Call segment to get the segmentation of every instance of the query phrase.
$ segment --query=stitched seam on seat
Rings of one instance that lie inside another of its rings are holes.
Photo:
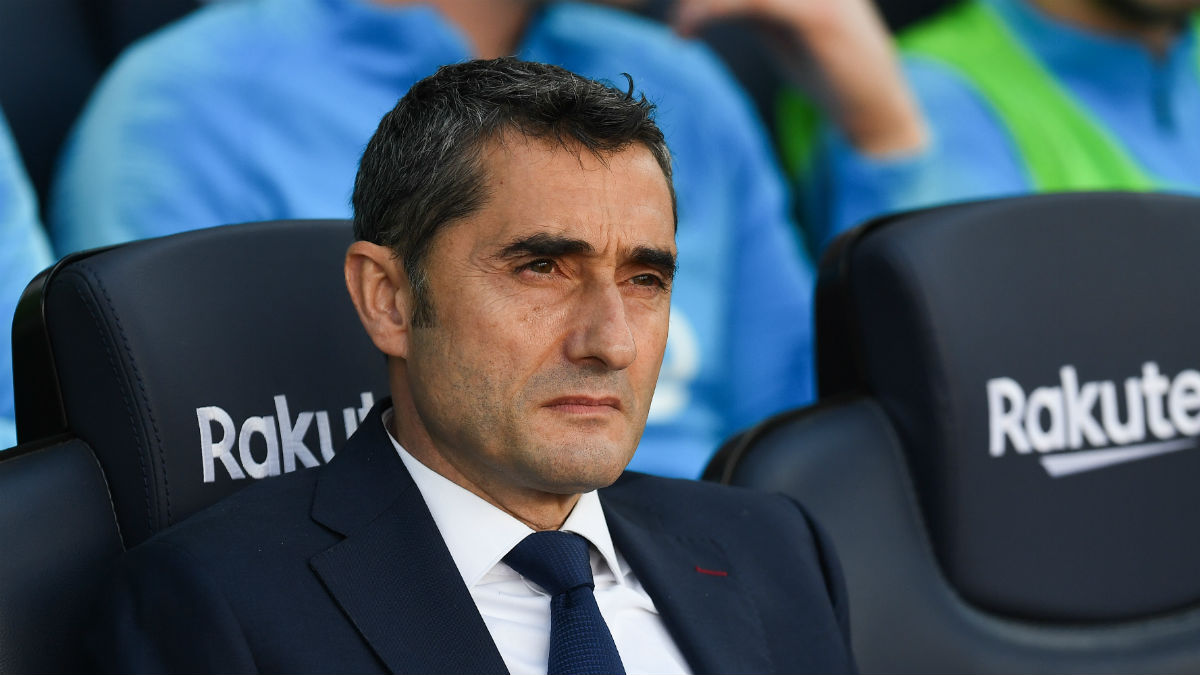
[[[91,466],[99,473],[102,482],[114,525],[121,543],[122,549],[126,548],[124,544],[124,534],[120,519],[116,517],[116,507],[113,499],[111,486],[107,476],[103,469],[96,454],[95,450],[88,445],[81,439],[75,439],[87,446]]]
[[[900,469],[898,478],[903,484],[902,494],[910,513],[915,519],[917,528],[922,538],[921,546],[930,557],[936,573],[944,582],[947,588],[952,588],[938,558],[931,533],[928,526],[926,514],[917,496],[917,488],[912,473],[912,468],[905,451],[903,441],[895,429],[895,425],[885,409],[877,401],[870,401],[867,410],[870,415],[882,421],[882,427],[891,442],[888,451],[889,458],[895,461]]]
[[[102,339],[111,370],[118,379],[118,388],[125,406],[129,423],[135,442],[139,447],[138,457],[142,472],[144,491],[145,509],[149,531],[154,531],[153,520],[151,516],[149,480],[144,455],[140,450],[141,442],[141,434],[137,433],[137,426],[130,399],[125,390],[119,383],[121,372],[116,363],[115,356],[103,329],[103,322],[96,311],[96,306],[95,302],[90,302],[82,287],[76,286],[75,290],[81,301],[88,309],[98,333]]]
[[[166,459],[160,432],[145,389],[145,382],[141,375],[131,351],[127,336],[104,283],[93,271],[91,267],[86,265],[80,265],[92,273],[93,280],[103,294],[117,331],[121,338],[125,353],[128,358],[129,367],[136,379],[142,402],[153,433],[154,444],[159,456],[159,462],[167,520],[167,525],[174,522],[171,509],[171,502]],[[143,470],[145,475],[145,464]]]

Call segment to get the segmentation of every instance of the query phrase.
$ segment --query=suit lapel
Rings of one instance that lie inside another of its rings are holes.
[[[380,419],[380,411],[391,405],[386,400],[376,407],[320,478],[314,496],[312,518],[347,538],[309,560],[313,570],[377,655],[392,672],[506,672],[506,668],[416,486],[388,440]]]
[[[695,673],[748,672],[768,672],[773,670],[761,620],[754,607],[745,597],[738,582],[738,570],[729,568],[726,556],[717,542],[707,537],[666,532],[642,506],[607,497],[602,490],[602,503],[614,543],[655,603],[667,628]]]

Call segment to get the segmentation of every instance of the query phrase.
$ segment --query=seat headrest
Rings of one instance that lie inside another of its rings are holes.
[[[348,221],[279,221],[206,229],[69,256],[35,280],[23,297],[13,326],[18,435],[23,442],[60,433],[75,434],[93,447],[108,478],[124,540],[130,546],[254,480],[327,462],[387,388],[385,360],[365,335],[345,289],[341,260],[353,236]]]
[[[823,260],[817,299],[820,394],[859,390],[875,397],[890,416],[904,442],[930,536],[945,575],[964,598],[991,610],[1027,618],[1066,621],[1112,620],[1151,614],[1200,601],[1200,540],[1194,533],[1200,518],[1200,447],[1200,317],[1191,296],[1200,285],[1200,200],[1176,196],[1104,193],[1051,195],[948,206],[879,220],[838,240]]]

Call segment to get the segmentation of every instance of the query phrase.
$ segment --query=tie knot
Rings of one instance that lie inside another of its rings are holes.
[[[528,535],[505,556],[504,561],[519,574],[540,586],[552,597],[581,586],[594,587],[589,558],[588,541],[578,534],[558,531],[542,531]]]

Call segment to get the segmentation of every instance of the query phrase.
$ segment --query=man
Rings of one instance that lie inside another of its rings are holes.
[[[34,276],[52,262],[49,246],[38,218],[33,190],[23,168],[4,116],[0,112],[0,320],[0,404],[0,451],[16,444],[15,413],[12,367],[11,326],[16,306],[25,287]]]
[[[800,44],[806,44],[825,80],[833,126],[827,128],[805,177],[815,239],[822,245],[840,231],[882,213],[967,199],[1064,190],[1127,189],[1200,193],[1200,48],[1197,42],[1197,0],[966,0],[900,35],[904,58],[902,78],[884,30],[865,0],[841,3],[734,0],[695,0],[686,18],[690,24],[724,13],[751,11],[787,28],[792,60],[801,59]],[[804,136],[800,116],[783,121],[785,137]]]
[[[811,310],[812,271],[789,217],[785,182],[748,100],[714,56],[700,44],[680,40],[665,27],[612,8],[584,3],[541,3],[528,0],[247,0],[212,4],[131,48],[105,77],[83,114],[63,159],[51,211],[51,230],[59,252],[216,225],[265,219],[348,217],[353,170],[378,120],[412,84],[445,63],[513,54],[523,59],[556,64],[590,78],[620,81],[629,72],[659,105],[659,122],[674,153],[681,225],[678,243],[687,260],[676,278],[671,336],[636,469],[664,475],[698,478],[716,448],[730,435],[772,414],[808,403],[813,397]]]
[[[414,86],[380,125],[361,161],[354,197],[357,238],[346,255],[347,286],[366,331],[387,356],[391,391],[329,465],[251,486],[135,549],[126,558],[92,646],[107,671],[342,672],[547,672],[561,669],[572,644],[604,652],[595,672],[837,672],[851,669],[844,601],[834,557],[796,504],[782,497],[623,472],[643,430],[666,341],[676,255],[674,202],[669,155],[646,100],[550,66],[502,59],[450,65]],[[584,598],[569,603],[530,567],[527,544],[547,536],[571,543],[586,578],[573,587]],[[561,614],[581,607],[593,612],[590,638],[562,639],[579,625]]]

